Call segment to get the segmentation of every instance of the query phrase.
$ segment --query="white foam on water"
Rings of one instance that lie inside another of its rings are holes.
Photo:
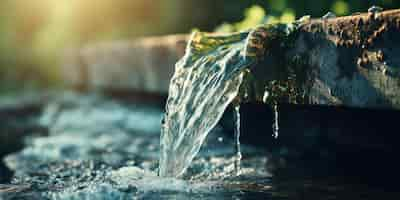
[[[210,182],[212,181],[204,182],[193,182],[185,180],[175,178],[167,177],[159,177],[155,172],[144,170],[140,168],[131,166],[133,167],[123,167],[110,173],[110,179],[119,185],[135,187],[138,191],[142,192],[159,191],[169,191],[182,192],[199,193],[203,193],[214,192],[213,186],[217,186],[217,182]]]

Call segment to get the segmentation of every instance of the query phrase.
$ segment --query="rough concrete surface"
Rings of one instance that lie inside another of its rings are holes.
[[[302,24],[288,48],[282,49],[278,46],[272,46],[273,51],[267,51],[264,55],[266,61],[260,63],[255,68],[256,79],[262,83],[255,93],[264,93],[265,85],[271,80],[280,80],[285,81],[289,77],[295,76],[295,88],[303,99],[295,103],[327,105],[342,105],[354,107],[383,108],[400,108],[399,82],[400,68],[400,40],[398,36],[400,32],[400,10],[392,10],[379,13],[365,13],[344,17],[321,19],[312,19]],[[168,90],[169,80],[173,73],[175,63],[184,53],[185,45],[189,37],[188,35],[174,35],[170,36],[144,38],[131,41],[121,41],[89,45],[81,49],[68,52],[63,67],[65,82],[76,87],[101,91],[106,88],[123,89],[166,94]],[[287,98],[279,98],[283,102],[288,102]],[[261,98],[254,98],[255,101],[261,101]]]

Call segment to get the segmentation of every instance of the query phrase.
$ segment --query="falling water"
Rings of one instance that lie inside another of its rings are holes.
[[[246,56],[246,48],[248,32],[242,32],[227,36],[218,36],[206,35],[202,33],[193,33],[190,41],[187,47],[185,56],[175,65],[175,73],[170,84],[169,96],[167,102],[165,118],[161,132],[161,151],[159,173],[160,176],[171,176],[176,177],[183,173],[199,150],[203,142],[207,135],[218,122],[227,107],[237,95],[238,91],[243,79],[243,70],[250,66],[255,61],[250,57]]]
[[[175,72],[171,80],[165,114],[161,129],[161,150],[159,168],[159,176],[176,177],[182,175],[200,149],[201,146],[207,135],[219,121],[227,107],[238,95],[239,89],[246,73],[250,68],[264,52],[265,48],[265,38],[277,32],[269,32],[265,26],[261,26],[249,32],[243,32],[220,36],[195,32],[188,43],[185,55],[175,66]],[[239,107],[235,107],[236,128],[235,132],[236,144],[236,168],[239,173],[239,167],[241,158],[239,137],[240,135],[240,118]],[[277,120],[275,123],[276,136],[277,138]]]
[[[278,110],[278,106],[279,105],[275,104],[274,103],[273,108],[274,119],[272,127],[273,129],[273,136],[276,140],[278,138],[279,134],[279,121]]]
[[[240,164],[242,156],[241,154],[240,145],[240,122],[241,124],[240,117],[240,105],[236,105],[238,106],[235,106],[234,110],[235,132],[235,150],[236,154],[235,159],[235,171],[237,175],[240,175]]]

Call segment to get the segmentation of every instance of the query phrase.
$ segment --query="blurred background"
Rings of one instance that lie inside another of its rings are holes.
[[[326,0],[322,1],[308,0],[170,0],[59,0],[2,0],[0,4],[0,94],[11,93],[16,91],[60,87],[62,83],[59,67],[60,59],[65,49],[76,48],[101,41],[110,41],[132,39],[145,36],[154,36],[179,33],[188,33],[194,29],[205,31],[232,31],[245,29],[266,19],[288,22],[305,15],[320,17],[330,10],[340,16],[358,12],[365,12],[371,5],[379,5],[385,9],[400,8],[400,1],[394,0]]]

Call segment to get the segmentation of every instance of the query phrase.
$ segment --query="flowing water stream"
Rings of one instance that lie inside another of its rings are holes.
[[[264,47],[264,39],[267,35],[267,29],[261,26],[249,32],[244,32],[221,36],[207,35],[203,33],[193,33],[187,47],[185,56],[176,64],[175,73],[170,84],[169,97],[167,101],[165,117],[163,121],[161,133],[161,150],[159,175],[166,177],[177,177],[181,175],[189,165],[199,150],[203,142],[207,135],[219,121],[227,107],[238,95],[246,70],[250,69],[252,65],[256,63],[260,53],[263,53]],[[236,145],[236,162],[237,172],[240,173],[239,167],[241,158],[239,137],[240,135],[240,119],[239,106],[235,106],[236,127],[235,131]],[[277,127],[277,119],[274,125],[274,132],[277,138]]]
[[[189,165],[199,150],[208,133],[212,130],[219,120],[227,107],[234,99],[237,95],[243,79],[243,75],[242,71],[251,65],[254,60],[250,59],[246,59],[246,41],[248,33],[245,32],[227,36],[207,36],[201,33],[193,33],[190,41],[187,47],[186,54],[176,65],[175,73],[170,84],[169,97],[167,101],[166,112],[162,127],[161,136],[161,150],[159,176],[176,177],[182,174]],[[238,130],[236,135],[239,136]]]

